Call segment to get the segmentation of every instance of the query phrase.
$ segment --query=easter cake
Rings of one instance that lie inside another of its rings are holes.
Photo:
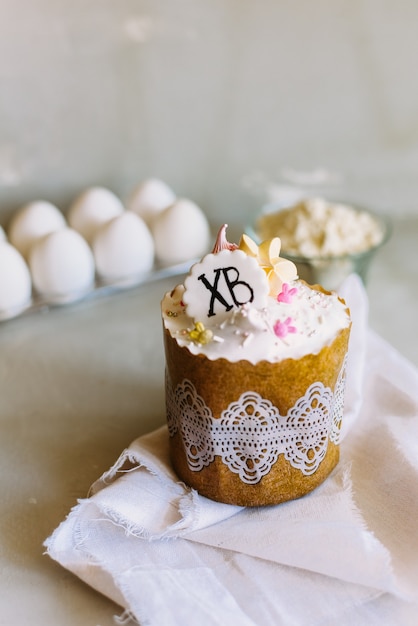
[[[280,240],[277,236],[258,245],[249,237],[243,234],[239,245],[227,242],[225,225],[220,229],[213,251],[192,267],[184,282],[165,295],[162,302],[162,312],[166,361],[166,407],[172,465],[180,479],[203,495],[217,501],[245,506],[276,504],[303,496],[321,484],[337,464],[339,456],[339,436],[343,414],[346,358],[351,324],[349,312],[343,300],[335,294],[299,280],[294,263],[280,257]]]

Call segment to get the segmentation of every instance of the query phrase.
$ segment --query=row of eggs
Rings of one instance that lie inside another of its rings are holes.
[[[114,193],[103,187],[93,187],[86,190],[71,204],[66,216],[54,205],[45,201],[35,201],[24,206],[12,216],[7,233],[0,227],[0,319],[10,319],[29,307],[35,295],[50,304],[62,304],[80,299],[93,289],[96,280],[105,285],[128,285],[136,283],[157,265],[163,267],[176,265],[201,256],[207,251],[210,241],[210,228],[204,212],[191,200],[177,197],[170,187],[159,179],[147,179],[135,188],[125,206]]]

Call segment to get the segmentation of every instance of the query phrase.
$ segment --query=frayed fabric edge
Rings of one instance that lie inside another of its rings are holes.
[[[69,571],[82,581],[124,609],[128,610],[127,602],[122,590],[116,583],[115,577],[111,574],[105,564],[100,562],[84,545],[84,541],[77,538],[78,532],[72,532],[79,517],[79,512],[85,505],[87,501],[80,501],[70,512],[66,518],[43,543],[45,550],[44,554]],[[67,541],[70,537],[72,546]],[[91,575],[93,570],[95,574]]]
[[[93,495],[113,482],[121,475],[143,468],[163,482],[166,481],[180,482],[170,465],[167,457],[168,453],[164,448],[166,447],[168,438],[168,430],[166,425],[156,430],[141,436],[136,439],[126,448],[122,452],[116,462],[95,481],[90,488],[89,492],[89,496]]]
[[[416,601],[416,595],[410,593],[401,588],[400,583],[394,569],[393,563],[390,552],[382,542],[376,537],[375,533],[371,530],[363,516],[355,501],[354,490],[351,474],[351,462],[347,462],[342,469],[341,477],[342,481],[342,487],[349,501],[351,513],[361,529],[366,533],[379,548],[384,558],[384,562],[386,578],[386,585],[382,585],[381,593],[391,593],[400,599],[407,601]]]
[[[94,496],[97,493],[111,484],[122,475],[128,473],[141,469],[145,469],[151,474],[160,479],[162,478],[158,468],[152,466],[152,463],[146,463],[141,458],[140,453],[129,448],[127,448],[122,452],[114,465],[108,470],[103,473],[101,477],[94,482],[90,488],[88,493],[88,497]]]
[[[115,615],[113,619],[118,626],[129,626],[132,624],[144,626],[147,626],[146,622],[141,620],[141,622],[137,620],[135,615],[130,610],[126,609],[121,615],[117,616]]]

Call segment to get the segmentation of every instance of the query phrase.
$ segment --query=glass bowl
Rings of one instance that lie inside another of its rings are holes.
[[[378,243],[360,252],[346,253],[341,255],[305,256],[287,252],[283,245],[279,255],[294,262],[297,268],[299,277],[310,284],[318,284],[329,290],[337,290],[346,277],[353,273],[358,274],[366,286],[372,260],[380,249],[389,240],[392,230],[391,223],[389,219],[364,208],[343,203],[347,206],[359,212],[367,214],[373,218],[380,229],[381,237]],[[254,223],[245,229],[246,233],[258,243],[260,243],[260,236],[257,232],[257,221],[261,216],[274,211],[280,211],[282,207],[267,205],[257,217]],[[270,236],[280,237],[280,232],[272,232]]]

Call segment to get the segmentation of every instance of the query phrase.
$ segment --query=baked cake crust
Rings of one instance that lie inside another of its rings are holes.
[[[166,329],[164,335],[166,358],[168,397],[183,380],[192,380],[198,394],[211,409],[214,419],[219,419],[225,408],[250,389],[276,406],[281,415],[285,415],[306,392],[310,385],[319,381],[334,391],[347,352],[350,328],[341,330],[331,345],[325,347],[316,355],[309,354],[299,360],[287,359],[278,363],[262,362],[255,365],[245,361],[231,363],[225,359],[210,360],[202,354],[192,355],[186,347],[181,347]],[[207,466],[195,472],[189,466],[181,432],[177,431],[170,439],[170,451],[173,467],[180,478],[187,484],[197,490],[200,494],[217,501],[244,506],[275,504],[300,497],[311,491],[323,482],[337,464],[339,457],[339,446],[329,440],[326,453],[317,470],[311,475],[306,475],[289,463],[281,453],[269,473],[261,478],[257,484],[245,484],[218,456]]]

